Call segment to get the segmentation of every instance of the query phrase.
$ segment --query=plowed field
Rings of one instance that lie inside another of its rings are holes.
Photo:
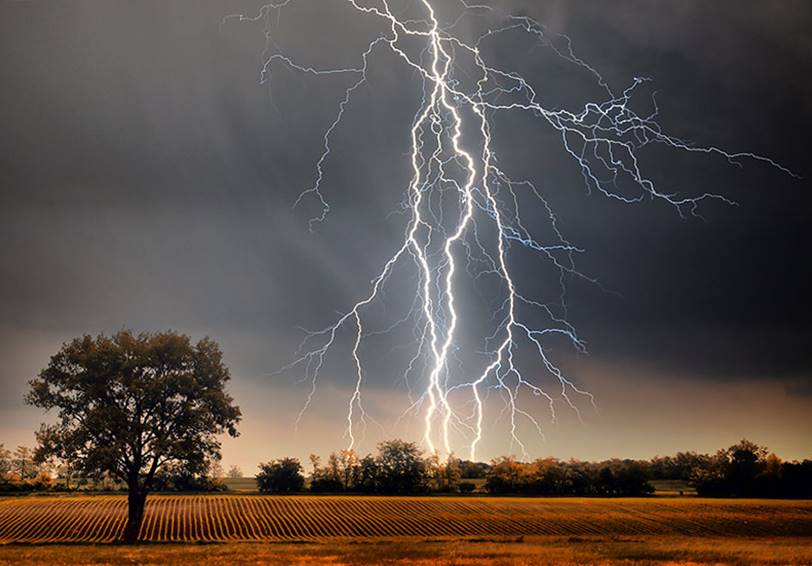
[[[695,499],[567,499],[406,497],[206,495],[156,495],[149,497],[140,536],[143,541],[164,542],[313,541],[332,538],[403,537],[443,537],[631,535],[744,536],[812,536],[812,502],[747,500],[729,501]],[[126,517],[126,498],[122,496],[69,496],[61,497],[12,497],[0,500],[0,544],[15,543],[111,542],[121,537]]]

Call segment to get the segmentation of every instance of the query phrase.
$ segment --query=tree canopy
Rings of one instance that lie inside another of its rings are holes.
[[[302,467],[298,459],[294,458],[285,458],[278,460],[259,464],[260,471],[256,476],[258,490],[263,493],[285,493],[298,492],[303,490],[305,481],[302,471]]]
[[[204,471],[209,462],[220,457],[220,445],[217,435],[226,433],[236,437],[240,411],[224,387],[230,378],[218,345],[207,337],[193,345],[188,336],[172,332],[134,334],[126,329],[111,336],[83,336],[63,345],[40,375],[30,382],[31,389],[25,400],[32,405],[57,412],[56,424],[42,425],[38,434],[37,459],[56,457],[69,462],[88,475],[110,474],[128,485],[130,504],[128,525],[125,538],[135,541],[143,513],[144,502],[158,471],[167,466],[181,466],[192,474]]]

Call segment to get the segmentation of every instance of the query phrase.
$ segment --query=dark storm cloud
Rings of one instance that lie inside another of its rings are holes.
[[[748,162],[739,170],[721,162],[664,151],[647,155],[647,165],[662,189],[696,194],[707,191],[721,193],[740,203],[737,208],[709,205],[701,211],[708,223],[675,219],[671,210],[647,202],[633,208],[569,196],[561,205],[562,216],[575,240],[589,249],[580,266],[622,296],[620,300],[579,289],[571,301],[573,316],[589,340],[592,354],[602,359],[654,359],[663,370],[723,380],[746,377],[787,379],[789,393],[800,394],[812,366],[809,299],[807,293],[809,185]],[[623,88],[633,76],[652,77],[663,121],[671,133],[700,143],[770,155],[809,178],[805,136],[812,121],[810,67],[812,59],[812,20],[808,3],[718,2],[526,2],[500,2],[504,10],[534,16],[571,37],[577,53],[600,71],[615,89]]]
[[[407,137],[399,133],[413,115],[416,84],[398,82],[404,73],[394,57],[382,55],[338,132],[325,188],[335,212],[313,235],[307,231],[308,204],[293,212],[289,205],[312,180],[314,164],[346,78],[316,79],[275,66],[270,88],[258,84],[263,38],[257,25],[219,22],[224,14],[256,12],[258,2],[83,2],[8,2],[0,4],[0,108],[3,135],[0,139],[0,318],[7,331],[49,330],[61,336],[121,328],[180,328],[217,335],[238,331],[253,337],[235,365],[246,375],[263,375],[287,360],[298,337],[294,327],[319,328],[360,294],[395,244],[403,220],[385,216],[397,206],[407,179]],[[523,139],[502,158],[523,176],[535,178],[549,195],[571,240],[588,250],[579,267],[617,295],[574,280],[569,283],[571,315],[597,359],[654,361],[668,374],[689,374],[709,380],[779,379],[793,395],[807,394],[812,359],[807,276],[810,198],[808,185],[758,163],[744,162],[741,169],[714,158],[655,149],[645,154],[646,166],[664,191],[719,192],[741,203],[735,208],[709,203],[700,210],[708,220],[680,219],[672,209],[648,201],[629,207],[586,193],[575,166],[559,154],[540,155],[544,140],[524,137],[527,124],[509,120],[497,130],[498,139]],[[651,76],[667,131],[701,143],[766,154],[810,178],[805,135],[811,125],[812,12],[807,2],[534,2],[502,2],[504,10],[532,15],[572,37],[574,48],[619,90],[635,76]],[[310,2],[282,16],[274,39],[314,66],[356,65],[359,48],[376,34],[367,20],[349,18],[340,3]],[[510,52],[509,65],[526,69],[551,97],[581,99],[578,81],[566,82],[567,68],[550,71],[562,82],[547,81],[542,48]],[[522,267],[521,278],[532,282],[550,274],[549,267],[538,261]]]

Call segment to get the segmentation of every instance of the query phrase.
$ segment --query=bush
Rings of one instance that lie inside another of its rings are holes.
[[[470,494],[476,489],[476,485],[472,482],[463,481],[458,484],[458,488],[460,493],[465,494]]]
[[[639,462],[614,460],[602,464],[599,474],[599,483],[597,487],[600,493],[607,496],[623,497],[651,495],[655,490],[647,480],[645,468]]]
[[[483,462],[474,462],[466,460],[461,460],[459,464],[461,473],[461,479],[482,479],[486,478],[488,470],[490,469],[490,465]]]
[[[304,477],[302,474],[302,467],[298,459],[292,458],[282,458],[284,459],[259,464],[260,473],[255,476],[256,478],[258,490],[263,493],[284,493],[299,492],[303,490],[304,486]]]
[[[187,492],[213,492],[226,491],[228,487],[211,473],[217,471],[211,462],[198,472],[185,465],[166,465],[153,477],[152,489],[156,491]]]
[[[16,480],[10,481],[4,480],[0,480],[0,493],[19,493],[32,492],[55,491],[68,491],[56,484],[56,483],[51,477],[44,473],[39,473],[36,477],[23,480]]]
[[[312,479],[310,483],[310,491],[320,493],[337,493],[345,491],[344,484],[339,479],[326,477],[328,478],[320,478]]]
[[[161,490],[165,491],[188,492],[216,492],[227,491],[228,487],[222,482],[205,476],[187,475],[183,475],[170,478]]]

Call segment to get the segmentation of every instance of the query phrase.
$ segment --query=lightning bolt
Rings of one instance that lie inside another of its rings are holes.
[[[403,210],[408,219],[402,242],[371,282],[370,290],[331,324],[319,330],[307,332],[293,360],[279,371],[302,368],[310,389],[297,421],[297,427],[317,392],[320,371],[342,328],[354,328],[355,339],[350,353],[355,367],[355,385],[348,403],[346,435],[351,450],[371,419],[361,403],[365,374],[360,352],[364,339],[410,322],[415,325],[415,352],[402,376],[409,387],[410,404],[400,417],[422,413],[424,443],[428,450],[452,454],[457,437],[465,443],[469,458],[474,461],[485,431],[485,407],[491,392],[499,395],[510,430],[510,444],[527,456],[527,447],[520,430],[523,421],[543,438],[543,426],[524,398],[543,400],[554,422],[558,404],[580,416],[583,403],[595,407],[595,398],[566,375],[550,357],[544,343],[550,336],[562,336],[582,353],[587,347],[567,319],[565,277],[576,277],[597,285],[599,281],[578,271],[574,257],[582,251],[562,234],[550,204],[531,180],[514,180],[500,168],[492,133],[495,118],[506,113],[523,113],[559,135],[562,147],[579,167],[586,189],[631,205],[649,198],[667,203],[680,215],[698,215],[698,205],[707,199],[736,204],[722,195],[707,193],[687,197],[661,192],[644,173],[638,157],[642,147],[658,144],[682,151],[714,154],[738,166],[743,159],[760,161],[796,177],[794,173],[768,157],[695,145],[666,133],[658,124],[656,98],[650,97],[654,112],[641,116],[631,108],[632,97],[648,79],[636,77],[628,88],[616,95],[598,72],[574,54],[570,39],[525,16],[501,14],[493,7],[456,0],[443,1],[446,11],[457,15],[444,23],[436,10],[441,0],[419,0],[420,16],[408,18],[393,8],[393,0],[334,0],[348,5],[358,17],[378,21],[380,34],[366,46],[354,67],[318,68],[300,63],[273,41],[274,17],[298,2],[283,0],[263,5],[255,16],[226,16],[264,24],[265,44],[261,82],[271,81],[273,66],[282,64],[302,74],[351,76],[335,116],[323,135],[323,151],[315,165],[315,181],[301,192],[295,204],[314,198],[321,211],[310,220],[310,228],[326,220],[331,209],[323,190],[333,134],[340,127],[353,95],[367,82],[367,72],[378,51],[390,50],[423,85],[420,104],[409,131],[411,178],[404,195]],[[592,77],[605,94],[604,99],[573,110],[545,106],[532,83],[516,71],[489,62],[487,44],[506,34],[521,34]],[[461,277],[498,287],[501,300],[492,308],[493,331],[482,340],[483,368],[474,373],[453,362],[460,347],[458,333],[461,315],[458,288]],[[381,300],[382,290],[398,264],[410,264],[418,277],[410,312],[382,331],[365,331],[364,316],[367,307]],[[524,295],[513,272],[509,253],[514,247],[534,251],[559,271],[560,302],[553,305]],[[522,220],[520,201],[533,197],[548,221],[552,236],[542,239]],[[470,41],[457,31],[466,16],[498,22]],[[519,351],[532,351],[538,360],[530,371],[517,361]],[[422,364],[425,377],[418,385],[419,395],[413,395],[411,377]],[[423,48],[416,57],[405,44],[417,40]],[[543,386],[537,367],[541,367],[555,387]],[[446,192],[457,195],[452,207],[447,204]]]

